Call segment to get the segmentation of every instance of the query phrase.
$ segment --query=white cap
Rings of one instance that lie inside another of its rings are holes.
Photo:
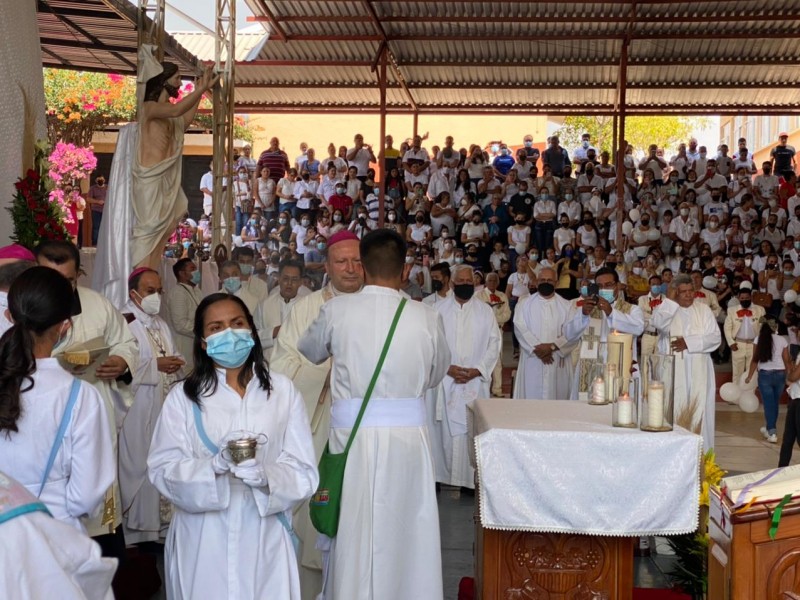
[[[710,290],[714,290],[717,285],[717,280],[714,276],[708,275],[703,278],[702,283],[703,288]]]
[[[739,291],[746,290],[752,290],[752,285],[750,281],[742,281],[739,286]]]
[[[785,292],[784,297],[784,301],[788,304],[796,302],[798,298],[798,294],[794,290],[790,289]]]

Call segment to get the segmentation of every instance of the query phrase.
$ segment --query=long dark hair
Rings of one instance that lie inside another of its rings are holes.
[[[757,340],[754,356],[755,360],[759,363],[764,363],[768,362],[772,359],[773,347],[773,327],[777,329],[777,324],[774,319],[767,317],[765,321],[761,326]]]
[[[193,332],[195,336],[193,346],[194,368],[183,384],[186,395],[195,403],[201,404],[200,396],[215,393],[217,388],[217,376],[213,360],[207,354],[202,345],[204,318],[209,307],[221,301],[230,301],[239,305],[245,315],[253,336],[255,343],[239,374],[237,381],[242,388],[246,387],[250,380],[252,371],[259,381],[260,387],[268,392],[272,389],[267,365],[264,358],[260,340],[252,316],[243,301],[238,297],[222,293],[214,293],[203,299],[198,306],[196,311]]]
[[[7,435],[18,431],[17,422],[21,415],[21,394],[32,389],[34,385],[32,376],[37,369],[34,354],[34,336],[40,336],[53,326],[70,319],[73,294],[71,283],[55,270],[44,267],[33,267],[19,275],[10,288],[8,296],[8,307],[15,324],[0,337],[0,431],[5,431]]]

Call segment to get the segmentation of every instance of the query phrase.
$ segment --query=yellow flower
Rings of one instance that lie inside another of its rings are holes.
[[[703,473],[700,498],[699,502],[701,506],[709,506],[710,501],[709,494],[710,486],[718,486],[720,482],[727,472],[718,465],[715,460],[715,454],[713,449],[706,451],[704,456]]]

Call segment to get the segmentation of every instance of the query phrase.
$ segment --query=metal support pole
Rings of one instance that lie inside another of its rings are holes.
[[[215,33],[215,62],[214,71],[220,75],[219,83],[213,88],[213,122],[212,126],[213,144],[213,170],[214,180],[212,217],[213,221],[212,242],[214,247],[221,243],[231,250],[231,238],[234,227],[232,194],[233,190],[231,175],[233,166],[234,144],[234,91],[233,87],[235,62],[236,11],[235,0],[216,0]]]
[[[623,43],[620,62],[619,79],[618,114],[619,129],[616,165],[617,207],[617,216],[616,245],[617,249],[623,249],[623,241],[622,226],[625,214],[625,208],[624,204],[626,180],[624,165],[625,148],[627,144],[625,137],[626,98],[627,78],[628,39]]]
[[[157,47],[156,57],[159,61],[163,61],[164,57],[163,41],[164,37],[165,0],[138,0],[138,24],[137,28],[138,40],[138,48],[145,44],[151,44]],[[151,21],[151,25],[147,27],[148,16]]]
[[[386,49],[384,49],[380,58],[379,71],[380,105],[380,114],[379,141],[381,149],[378,155],[380,163],[377,170],[379,174],[378,182],[379,186],[379,203],[378,226],[383,228],[385,216],[385,185],[387,174],[384,167],[386,162],[385,153],[386,121],[386,102],[387,80],[387,56]]]

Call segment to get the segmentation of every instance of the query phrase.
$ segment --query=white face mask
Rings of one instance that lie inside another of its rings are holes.
[[[136,292],[140,299],[140,306],[143,312],[149,315],[155,315],[160,312],[161,302],[160,294],[157,293],[151,294],[143,298]]]

